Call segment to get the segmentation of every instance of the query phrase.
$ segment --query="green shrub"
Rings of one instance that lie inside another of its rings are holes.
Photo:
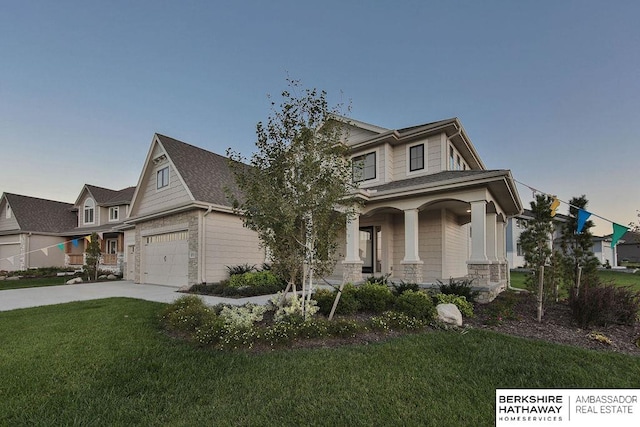
[[[394,309],[397,311],[420,320],[429,321],[435,317],[436,311],[431,297],[424,292],[420,291],[406,290],[396,300]]]
[[[243,306],[227,306],[223,307],[220,313],[220,316],[223,320],[226,327],[230,329],[248,329],[252,327],[254,323],[261,321],[263,318],[264,314],[267,310],[265,306],[252,304],[247,304]]]
[[[252,272],[256,272],[257,270],[255,265],[250,265],[245,263],[240,265],[234,266],[226,266],[230,276],[239,275],[243,275],[241,274]]]
[[[465,297],[467,301],[471,302],[475,302],[480,292],[472,290],[472,279],[464,279],[458,280],[454,279],[450,279],[448,284],[438,281],[439,285],[439,289],[441,293],[446,294],[451,294]]]
[[[360,303],[357,297],[358,288],[356,288],[353,284],[347,283],[344,287],[336,309],[336,314],[348,315],[357,313],[360,308]],[[332,307],[333,301],[339,290],[335,290],[329,306],[326,314],[329,314]],[[325,306],[321,307],[319,302],[320,311],[324,314],[323,310],[326,308],[327,302],[325,301]],[[328,299],[323,292],[320,297]]]
[[[407,283],[403,281],[401,281],[401,282],[397,284],[393,284],[393,291],[394,295],[398,296],[408,290],[416,291],[420,291],[420,286],[418,284],[414,283]]]
[[[218,343],[224,335],[225,331],[225,322],[220,316],[212,316],[206,319],[199,327],[196,327],[195,332],[193,336],[196,341],[202,345],[206,346],[210,345],[214,345]]]
[[[286,283],[271,271],[263,271],[259,272],[248,272],[241,274],[236,274],[231,276],[227,285],[222,290],[222,296],[249,296],[271,294],[282,290],[286,287]]]
[[[381,315],[372,318],[369,323],[373,330],[388,332],[394,330],[419,330],[424,328],[428,325],[428,321],[411,316],[405,313],[394,311],[387,311]]]
[[[514,291],[507,291],[501,293],[492,301],[487,305],[486,311],[487,315],[486,324],[493,326],[500,324],[506,320],[519,320],[518,316],[515,309],[521,295]],[[523,293],[522,297],[526,297],[527,295]]]
[[[466,300],[466,297],[457,295],[449,294],[436,294],[434,298],[435,298],[438,304],[444,304],[451,303],[457,306],[457,307],[464,316],[469,317],[474,317],[473,304]]]
[[[329,315],[334,302],[337,293],[329,289],[317,289],[312,298],[316,301],[320,313],[326,316]]]
[[[394,297],[391,291],[387,285],[372,283],[365,283],[357,289],[356,297],[360,305],[360,309],[367,312],[380,313],[388,309],[393,303]]]
[[[204,303],[202,299],[193,295],[188,295],[179,298],[171,304],[166,307],[162,317],[165,323],[170,329],[183,332],[192,333],[199,327],[217,317],[214,311]]]
[[[375,284],[388,285],[389,283],[389,275],[385,275],[383,276],[371,276],[366,279],[365,283],[370,284]]]
[[[585,284],[585,286],[581,287],[577,296],[572,291],[570,294],[569,303],[572,313],[573,319],[582,327],[587,327],[592,325],[601,326],[606,326],[612,324],[621,324],[632,325],[638,319],[638,310],[640,310],[640,292],[634,291],[628,287],[617,286],[612,284],[605,284],[596,283],[594,284]]]

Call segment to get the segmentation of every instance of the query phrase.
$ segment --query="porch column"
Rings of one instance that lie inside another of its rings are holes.
[[[346,255],[344,261],[342,261],[343,267],[343,281],[346,282],[355,283],[362,280],[362,266],[364,262],[361,259],[359,253],[359,214],[356,213],[354,216],[347,218],[346,227]]]
[[[506,256],[506,222],[503,220],[497,222],[497,254],[499,269],[499,282],[506,284],[508,280],[508,262]]]
[[[495,262],[498,260],[497,251],[497,213],[486,213],[486,247],[487,257],[489,261]]]
[[[470,262],[487,262],[486,247],[486,201],[479,201],[471,202],[471,225],[472,229],[471,256]]]
[[[471,258],[467,263],[468,275],[473,281],[474,286],[487,286],[490,282],[490,266],[491,262],[487,257],[487,225],[486,200],[480,200],[471,202],[471,231],[472,235],[471,242]],[[494,242],[493,247],[495,250],[495,224],[494,227]]]
[[[405,246],[405,253],[401,264],[404,270],[404,281],[411,283],[422,283],[423,277],[422,267],[423,263],[419,257],[419,228],[418,209],[409,209],[404,211]]]

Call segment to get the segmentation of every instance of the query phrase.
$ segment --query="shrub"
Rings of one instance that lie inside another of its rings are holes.
[[[401,281],[401,282],[397,284],[393,284],[393,293],[397,296],[401,295],[403,293],[408,290],[416,291],[420,291],[420,286],[418,284],[414,283],[407,283],[403,281]]]
[[[267,311],[266,307],[259,305],[251,304],[247,304],[243,306],[224,306],[219,315],[223,320],[226,327],[230,329],[248,329],[252,327],[254,323],[261,321],[265,312]]]
[[[193,336],[196,341],[202,345],[214,345],[218,343],[224,335],[225,331],[225,323],[223,319],[218,316],[211,316],[205,320],[203,324],[196,328]]]
[[[394,297],[391,291],[387,285],[372,283],[365,283],[357,289],[356,297],[360,305],[361,310],[374,313],[380,313],[388,309],[393,303]]]
[[[420,320],[430,321],[435,317],[436,311],[431,297],[424,292],[420,291],[406,290],[396,300],[394,309],[397,311]]]
[[[474,317],[473,304],[466,300],[466,297],[457,295],[449,294],[436,294],[434,298],[435,298],[438,304],[444,304],[451,303],[457,306],[460,311],[464,316],[469,317]]]
[[[385,275],[383,276],[371,276],[366,279],[365,283],[370,284],[375,284],[388,285],[389,283],[389,275]]]
[[[257,270],[255,265],[250,265],[245,263],[240,265],[234,266],[226,266],[230,276],[239,275],[243,275],[241,274],[252,272],[256,272]]]
[[[458,280],[451,278],[448,284],[438,281],[439,285],[439,289],[441,293],[446,294],[451,294],[460,296],[464,296],[469,302],[475,302],[480,292],[472,290],[472,279],[464,279]]]
[[[189,333],[193,333],[197,328],[210,321],[216,317],[215,312],[203,302],[201,298],[191,295],[187,295],[179,298],[171,304],[164,310],[162,318],[170,329]]]
[[[494,326],[500,324],[506,320],[519,320],[515,310],[515,307],[518,302],[519,294],[514,291],[506,291],[497,296],[493,301],[488,304],[487,309],[487,316],[486,324]]]
[[[582,327],[587,327],[592,325],[603,326],[614,324],[624,324],[631,325],[637,320],[640,307],[640,292],[634,291],[628,287],[623,287],[610,284],[603,285],[599,283],[591,284],[585,283],[576,296],[574,291],[570,293],[569,303],[571,310],[573,319]]]
[[[336,314],[348,315],[357,313],[361,306],[359,301],[357,298],[358,289],[353,284],[347,283],[344,287],[336,309]],[[338,288],[332,292],[330,291],[319,289],[313,298],[317,301],[321,313],[327,315],[329,314],[338,291]],[[330,296],[327,292],[331,294]]]
[[[393,330],[419,330],[424,328],[429,323],[425,320],[414,317],[402,312],[388,311],[381,315],[372,318],[369,323],[372,329],[387,332]]]
[[[293,293],[287,298],[282,306],[278,307],[274,315],[274,322],[303,320],[302,309],[303,303],[302,298],[295,293]],[[305,309],[307,316],[313,316],[319,309],[315,300],[304,301]],[[272,304],[277,306],[277,304],[281,298],[281,294],[279,293],[271,300]]]
[[[222,289],[222,296],[247,296],[271,294],[282,290],[286,287],[286,283],[276,275],[270,271],[263,271],[261,272],[246,272],[242,274],[236,274],[231,276],[226,287]]]

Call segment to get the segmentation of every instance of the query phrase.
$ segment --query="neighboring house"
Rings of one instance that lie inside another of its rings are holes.
[[[113,190],[86,184],[82,189],[72,208],[76,221],[73,228],[70,228],[61,234],[66,237],[65,250],[65,266],[71,266],[82,267],[85,263],[85,252],[88,242],[85,237],[95,232],[99,236],[102,255],[99,269],[119,274],[124,272],[124,231],[120,228],[128,214],[130,204],[136,187],[130,187],[120,190]]]
[[[603,236],[605,237],[594,236],[592,239],[593,244],[592,249],[593,254],[598,260],[601,266],[617,267],[618,265],[617,261],[614,255],[615,249],[611,248],[611,243],[612,241],[611,236]]]
[[[372,275],[387,275],[393,280],[430,284],[451,278],[471,277],[487,299],[491,299],[506,287],[508,274],[505,241],[507,219],[522,212],[522,205],[510,170],[487,170],[458,119],[454,118],[397,130],[387,129],[353,120],[346,120],[348,130],[346,143],[350,147],[354,180],[359,182],[359,197],[362,202],[358,216],[347,224],[344,239],[345,255],[338,263],[332,277],[355,282]]]
[[[226,196],[225,188],[238,194],[234,176],[229,167],[229,159],[205,150],[156,133],[153,139],[131,203],[130,214],[125,226],[126,265],[126,277],[138,283],[149,283],[173,286],[182,286],[205,282],[218,282],[229,277],[226,267],[245,263],[260,265],[265,261],[265,255],[256,233],[244,227],[242,220],[234,211]]]
[[[64,252],[57,247],[65,241],[61,233],[75,226],[75,216],[72,211],[73,205],[68,203],[8,193],[4,193],[0,201],[0,270],[10,271],[23,270],[40,267],[63,266],[65,259]]]
[[[616,258],[619,266],[624,262],[640,263],[640,232],[627,231],[622,237],[616,246]]]

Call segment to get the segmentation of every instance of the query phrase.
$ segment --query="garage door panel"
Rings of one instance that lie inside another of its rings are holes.
[[[188,244],[187,240],[176,240],[174,241],[147,243],[144,247],[144,252],[143,256],[144,262],[143,279],[145,283],[167,285],[180,287],[188,284]]]
[[[19,269],[20,244],[9,244],[7,245],[0,245],[0,270],[14,271]],[[13,264],[7,259],[13,256]]]

